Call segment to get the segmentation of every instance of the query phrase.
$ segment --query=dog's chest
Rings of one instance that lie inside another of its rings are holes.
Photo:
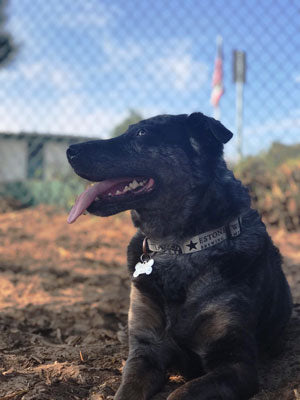
[[[196,264],[191,261],[191,257],[184,255],[176,257],[165,255],[154,255],[151,259],[151,271],[145,267],[144,272],[138,264],[140,260],[135,260],[136,262],[128,266],[132,277],[132,281],[139,290],[153,298],[159,299],[161,301],[169,303],[182,303],[185,301],[188,290],[191,285],[203,271],[201,267],[201,260]],[[139,271],[141,271],[138,275],[136,272],[138,267]]]

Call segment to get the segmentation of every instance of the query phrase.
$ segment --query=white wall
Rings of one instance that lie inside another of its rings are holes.
[[[65,143],[46,142],[44,146],[44,179],[52,179],[58,177],[64,177],[71,174],[71,167],[70,167],[66,157],[66,151],[69,145]]]
[[[27,143],[25,140],[9,139],[0,139],[0,182],[7,182],[17,180],[22,180],[26,179],[27,171]]]

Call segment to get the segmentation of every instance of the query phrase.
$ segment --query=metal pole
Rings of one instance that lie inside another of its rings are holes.
[[[238,160],[240,161],[243,157],[243,148],[242,150],[243,142],[243,99],[244,83],[240,81],[236,82],[236,126],[237,138],[237,142]]]
[[[221,116],[221,112],[220,107],[218,104],[215,108],[214,106],[213,113],[213,118],[220,121]]]

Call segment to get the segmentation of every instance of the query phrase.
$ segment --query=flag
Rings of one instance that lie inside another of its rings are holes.
[[[212,82],[211,105],[212,103],[213,107],[218,107],[218,106],[220,99],[224,92],[223,79],[223,62],[222,41],[223,41],[221,36],[217,36],[217,56],[215,61],[215,65]]]

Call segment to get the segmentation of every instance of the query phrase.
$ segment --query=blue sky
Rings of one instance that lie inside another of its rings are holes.
[[[138,110],[146,117],[161,113],[188,113],[199,110],[211,116],[212,108],[209,102],[215,54],[215,41],[218,34],[224,37],[224,77],[225,93],[221,100],[221,121],[235,133],[235,86],[232,80],[232,49],[247,51],[247,82],[245,87],[244,134],[244,151],[247,155],[265,148],[276,139],[290,144],[300,140],[300,0],[294,0],[135,0],[11,0],[7,11],[8,19],[5,29],[11,32],[21,49],[12,65],[0,70],[0,131],[29,131],[76,134],[104,137],[127,115],[129,109]],[[233,159],[236,155],[236,139],[228,145],[227,153]]]

